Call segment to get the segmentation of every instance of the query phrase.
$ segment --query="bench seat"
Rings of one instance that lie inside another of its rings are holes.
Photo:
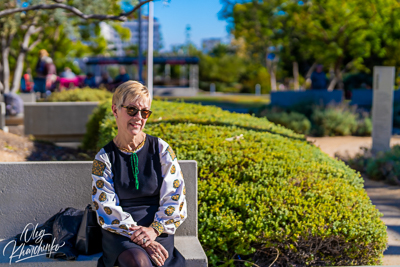
[[[13,249],[10,245],[4,252],[3,249],[13,236],[22,232],[27,223],[38,224],[43,223],[62,208],[73,207],[83,210],[91,201],[91,174],[92,162],[32,162],[10,163],[0,163],[0,183],[2,187],[0,194],[0,266],[9,266],[10,256]],[[186,259],[186,266],[207,267],[207,258],[197,236],[197,161],[179,161],[185,179],[187,194],[188,217],[178,229],[175,236],[175,247]],[[95,267],[101,254],[97,254],[89,256],[80,255],[76,261],[69,261],[47,258],[43,255],[24,260],[17,263],[13,260],[11,264],[17,264],[22,267],[27,266],[33,267],[40,266],[91,266]]]

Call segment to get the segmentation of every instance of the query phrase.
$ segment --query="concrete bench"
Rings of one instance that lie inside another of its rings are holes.
[[[14,235],[22,232],[25,226],[30,222],[34,225],[43,223],[62,208],[73,207],[83,210],[91,202],[91,177],[92,161],[85,162],[33,162],[11,163],[0,163],[0,266],[9,266],[13,246],[8,246],[4,252],[4,248]],[[179,161],[185,180],[187,192],[188,217],[183,224],[179,227],[175,236],[175,246],[185,258],[188,266],[207,266],[207,258],[198,239],[197,212],[197,161]],[[69,261],[46,258],[44,255],[30,258],[20,261],[17,266],[96,266],[101,253],[89,256],[80,255],[76,261]],[[14,257],[12,264],[19,259]]]
[[[25,135],[33,135],[35,138],[55,142],[77,142],[82,141],[83,137],[86,132],[86,124],[95,107],[98,107],[98,102],[39,102],[35,103],[24,103],[24,123]]]

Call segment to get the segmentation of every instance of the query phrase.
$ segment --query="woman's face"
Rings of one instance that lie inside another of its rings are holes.
[[[147,119],[145,119],[141,116],[141,112],[137,112],[133,117],[127,114],[127,109],[122,106],[119,110],[114,104],[112,107],[113,113],[116,118],[116,121],[118,129],[118,133],[124,135],[133,136],[137,135],[141,133],[146,123]],[[150,101],[147,99],[138,99],[135,101],[129,101],[128,97],[123,104],[123,106],[134,107],[140,110],[150,110]]]

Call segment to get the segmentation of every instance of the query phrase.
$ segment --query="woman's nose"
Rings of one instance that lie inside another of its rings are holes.
[[[143,117],[141,115],[141,111],[139,111],[133,116],[134,118],[143,119]]]

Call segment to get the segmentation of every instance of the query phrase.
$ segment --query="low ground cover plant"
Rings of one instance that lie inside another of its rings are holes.
[[[256,264],[260,266],[268,266],[274,262],[274,266],[306,266],[359,265],[378,264],[386,247],[387,235],[385,226],[380,219],[381,215],[371,202],[363,188],[363,180],[357,173],[342,162],[330,158],[316,147],[306,142],[303,136],[283,127],[275,125],[264,118],[258,118],[248,115],[230,113],[215,107],[203,106],[193,104],[152,101],[153,116],[148,120],[145,130],[148,134],[161,137],[169,143],[181,160],[189,159],[198,161],[199,185],[198,189],[199,205],[199,238],[206,252],[211,266],[239,266]],[[95,150],[103,147],[116,133],[116,124],[110,110],[110,101],[100,106],[92,116],[88,136],[98,136]]]
[[[359,154],[352,158],[346,159],[350,167],[364,173],[371,179],[384,181],[390,184],[395,185],[400,185],[400,146],[398,145],[392,147],[389,151],[385,152],[381,152],[376,154],[372,154],[370,150],[364,149],[363,153]]]
[[[344,136],[349,135],[366,136],[370,136],[372,132],[372,122],[368,112],[364,111],[358,111],[357,108],[346,103],[338,104],[331,104],[326,106],[320,105],[315,105],[311,103],[305,103],[288,108],[274,107],[267,107],[258,114],[259,117],[266,117],[268,120],[286,127],[298,133],[315,136]]]

